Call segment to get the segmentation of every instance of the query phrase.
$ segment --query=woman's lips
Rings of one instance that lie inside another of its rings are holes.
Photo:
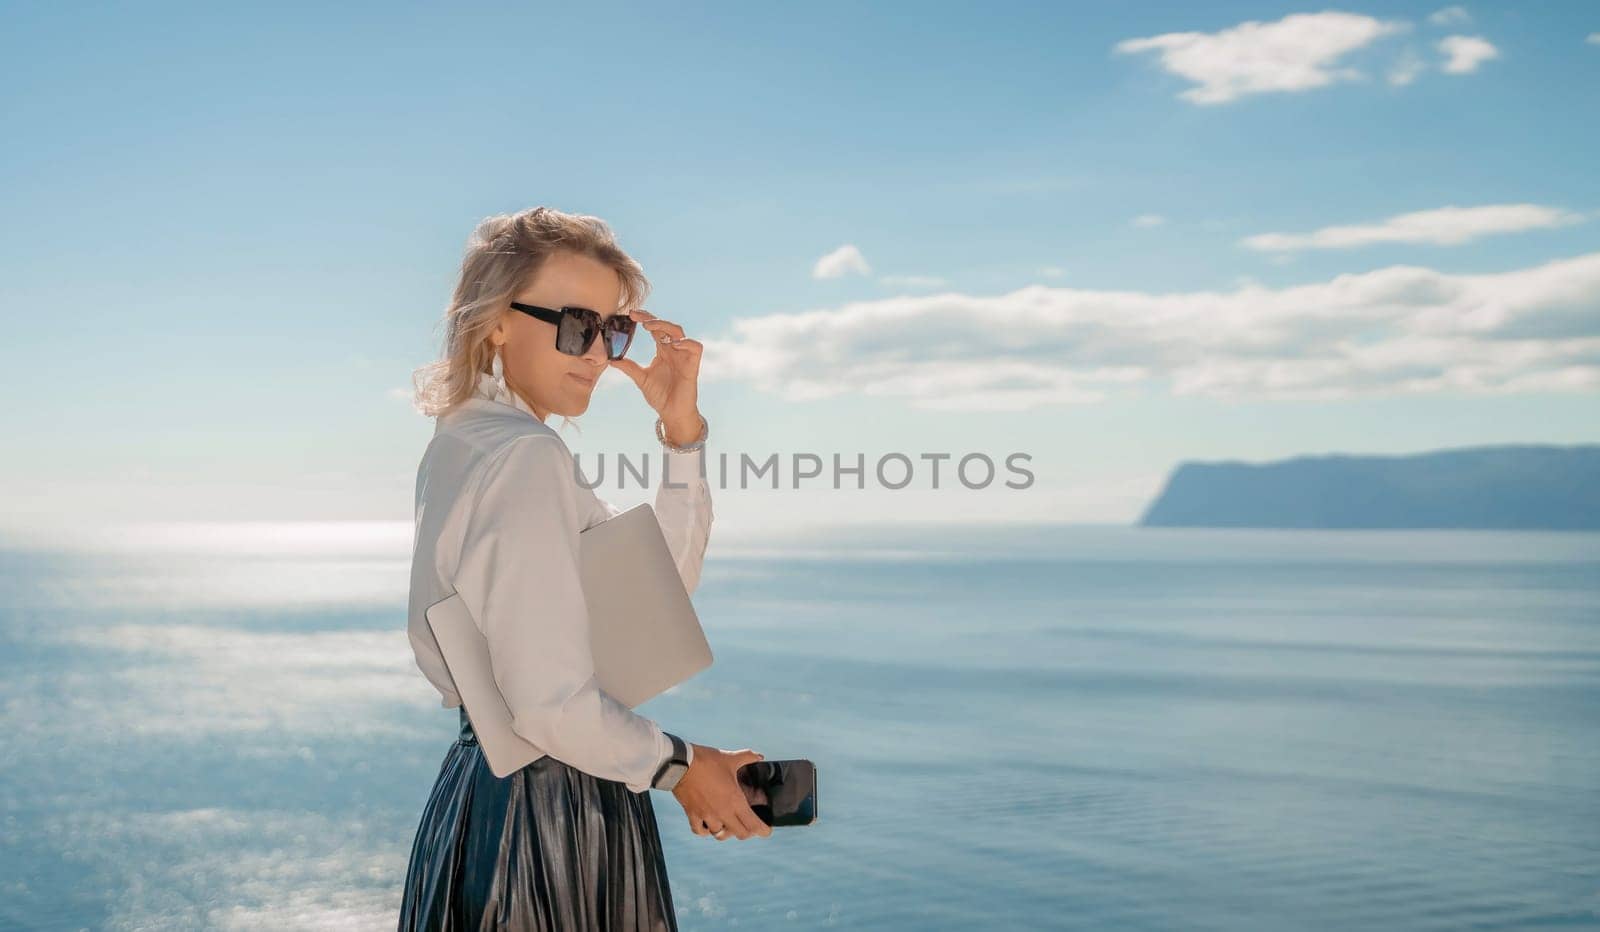
[[[597,378],[586,378],[575,373],[568,373],[569,377],[575,379],[578,383],[587,387],[591,387],[596,384]]]

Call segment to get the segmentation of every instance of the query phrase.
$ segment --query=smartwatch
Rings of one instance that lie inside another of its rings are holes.
[[[653,788],[671,791],[690,767],[691,757],[688,745],[679,737],[671,733],[663,732],[671,741],[672,751],[655,774],[651,784]]]

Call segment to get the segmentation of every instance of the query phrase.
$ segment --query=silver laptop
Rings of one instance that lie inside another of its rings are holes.
[[[631,708],[692,677],[712,664],[714,657],[651,505],[642,503],[580,533],[580,571],[588,609],[592,650],[599,687]],[[506,777],[547,753],[511,730],[512,715],[492,676],[487,642],[459,595],[453,594],[426,609],[426,616],[486,759],[497,777]],[[614,568],[627,567],[620,577]]]

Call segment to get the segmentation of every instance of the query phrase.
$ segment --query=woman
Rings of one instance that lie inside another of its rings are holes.
[[[580,531],[619,512],[580,481],[572,454],[547,417],[583,414],[599,377],[610,366],[630,377],[655,412],[666,465],[654,508],[687,589],[696,587],[713,516],[703,460],[708,427],[697,406],[697,380],[703,345],[638,306],[649,286],[639,265],[618,247],[607,224],[597,218],[539,208],[483,221],[469,244],[445,323],[444,358],[417,370],[418,408],[438,420],[419,469],[408,632],[417,663],[449,709],[462,705],[424,615],[428,606],[458,591],[486,637],[497,682],[513,715],[514,729],[547,754],[506,778],[493,776],[462,709],[459,737],[446,754],[414,840],[403,896],[400,929],[677,929],[675,913],[649,789],[668,789],[683,807],[693,833],[722,839],[770,836],[735,779],[737,769],[763,755],[684,742],[597,688],[577,559]],[[658,341],[648,367],[622,357],[637,327]]]

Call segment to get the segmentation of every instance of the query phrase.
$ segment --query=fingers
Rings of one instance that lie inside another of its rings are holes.
[[[629,314],[634,318],[639,321],[641,325],[655,335],[658,343],[660,335],[672,336],[674,344],[685,337],[683,329],[679,324],[658,317],[643,309],[636,309]]]
[[[735,838],[743,840],[758,836],[763,837],[770,836],[771,828],[757,816],[747,803],[742,800],[736,801],[730,800],[723,818],[709,815],[697,818],[690,817],[691,831],[697,835],[708,835],[721,842]]]
[[[745,839],[755,836],[765,837],[770,835],[772,829],[757,816],[749,805],[745,804],[739,807],[736,814],[743,831],[738,837]]]
[[[659,359],[680,379],[697,379],[699,364],[705,348],[702,341],[685,337],[683,328],[678,323],[660,318],[641,308],[629,312],[651,335],[657,352],[651,366]],[[637,375],[630,371],[637,384],[643,376],[642,368]]]
[[[641,383],[645,376],[645,370],[634,360],[624,358],[609,361],[612,366],[624,372],[636,385]]]
[[[768,837],[771,833],[771,828],[756,815],[751,807],[742,800],[732,805],[728,820],[724,821],[720,830],[715,830],[710,833],[720,841],[733,837],[744,840],[754,837]]]
[[[719,841],[724,841],[731,837],[736,830],[730,827],[729,823],[712,816],[707,816],[696,821],[695,834],[708,835]]]
[[[719,841],[726,841],[733,837],[746,838],[746,834],[739,834],[742,828],[730,827],[729,823],[718,822],[713,819],[709,825],[706,820],[701,820],[700,824],[701,828],[696,834],[708,835]],[[739,823],[735,822],[731,824],[738,827]]]
[[[720,787],[702,795],[698,792],[688,799],[680,796],[680,802],[684,802],[691,830],[696,835],[708,835],[722,842],[734,838],[745,840],[754,837],[770,837],[772,829],[751,808],[752,800],[748,798],[749,789],[737,780],[738,767],[764,760],[764,755],[748,748],[735,751],[718,751],[715,756],[720,764],[729,767],[728,776],[733,778],[725,793]]]

